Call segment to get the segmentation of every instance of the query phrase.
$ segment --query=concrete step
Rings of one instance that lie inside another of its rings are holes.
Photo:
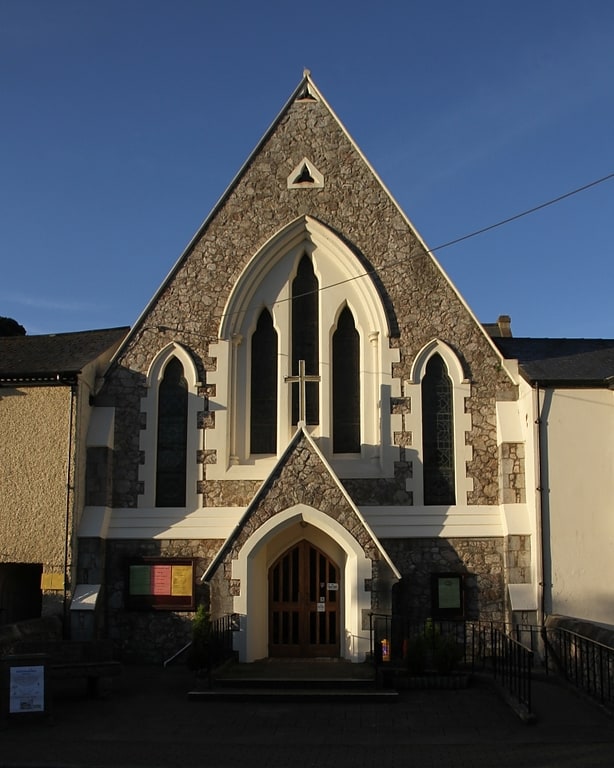
[[[344,688],[351,690],[372,690],[376,688],[375,679],[339,677],[297,677],[293,676],[283,677],[267,677],[263,676],[255,677],[228,676],[218,678],[213,680],[213,686],[217,689],[234,689],[238,688],[247,689],[275,688],[286,690],[298,689],[309,690],[333,690]]]
[[[377,686],[374,668],[367,664],[356,664],[336,659],[267,659],[257,662],[243,664],[235,662],[228,663],[214,673],[211,679],[188,693],[189,699],[194,701],[229,700],[300,700],[311,701],[318,700],[345,701],[354,700],[393,701],[398,693],[390,687],[384,689]]]
[[[398,692],[394,690],[347,686],[339,687],[301,687],[297,685],[290,687],[279,686],[279,681],[271,681],[269,686],[264,685],[245,687],[227,687],[188,691],[188,699],[192,701],[297,701],[323,701],[334,702],[338,701],[383,702],[392,702],[398,700]]]

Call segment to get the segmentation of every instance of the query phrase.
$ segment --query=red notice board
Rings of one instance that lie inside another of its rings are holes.
[[[187,558],[141,558],[128,560],[126,581],[127,589],[127,606],[132,609],[149,610],[194,610],[194,560]]]

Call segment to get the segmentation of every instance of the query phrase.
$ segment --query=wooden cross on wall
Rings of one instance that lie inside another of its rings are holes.
[[[319,382],[321,379],[319,375],[310,375],[305,373],[305,360],[298,360],[298,375],[294,376],[286,376],[284,379],[285,383],[299,383],[299,404],[298,423],[306,421],[306,382]]]

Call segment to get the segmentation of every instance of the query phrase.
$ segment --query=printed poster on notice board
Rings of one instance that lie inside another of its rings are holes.
[[[44,712],[44,667],[38,665],[34,666],[15,666],[10,668],[10,680],[9,713]]]

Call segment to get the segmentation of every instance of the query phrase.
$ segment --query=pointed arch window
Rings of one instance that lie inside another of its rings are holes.
[[[251,343],[251,370],[250,425],[250,453],[255,454],[276,454],[277,434],[277,335],[270,312],[265,308],[261,313]]]
[[[173,357],[164,368],[164,375],[159,388],[157,430],[156,507],[179,507],[186,505],[186,454],[187,430],[188,389],[183,367],[179,359]]]
[[[439,354],[434,354],[428,362],[422,384],[423,452],[424,505],[448,505],[455,504],[454,439],[453,404],[452,383],[443,359]]]
[[[318,317],[319,285],[310,259],[305,254],[300,261],[296,276],[292,283],[292,375],[297,375],[299,371],[299,360],[305,360],[305,374],[310,375],[319,375],[319,328]],[[306,424],[311,425],[319,425],[319,391],[317,382],[307,382],[305,386],[306,414]],[[292,425],[298,424],[299,408],[299,389],[297,385],[292,385]]]
[[[353,314],[347,306],[341,312],[333,338],[333,402],[332,406],[333,418],[333,453],[360,453],[360,394],[359,371],[359,335],[356,329]]]

